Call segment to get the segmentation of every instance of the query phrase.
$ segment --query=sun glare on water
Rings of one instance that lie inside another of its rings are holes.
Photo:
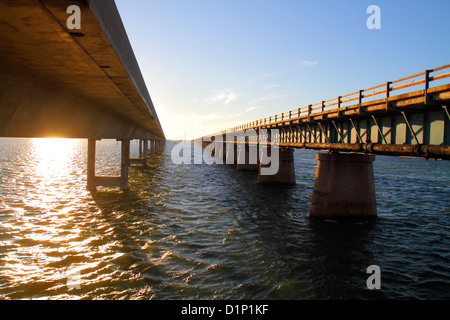
[[[72,182],[76,177],[71,177],[75,151],[79,141],[75,139],[51,138],[41,138],[39,139],[33,139],[34,155],[34,160],[32,173],[35,183],[34,188],[34,195],[31,200],[35,206],[47,209],[57,204],[61,201],[70,196],[67,192],[67,188],[62,187],[64,184]]]
[[[36,173],[51,177],[63,174],[62,170],[68,167],[68,163],[70,162],[72,154],[74,151],[77,140],[72,139],[54,138],[39,138],[37,139],[33,139],[33,144],[36,152],[37,168]]]
[[[92,263],[88,256],[83,254],[90,251],[86,248],[90,238],[82,235],[82,231],[89,229],[83,220],[85,209],[80,203],[85,195],[79,186],[83,183],[82,179],[84,167],[82,154],[83,141],[75,139],[49,138],[32,139],[27,150],[26,161],[17,174],[17,178],[23,182],[17,186],[20,199],[16,199],[15,205],[8,208],[14,213],[11,224],[8,228],[8,232],[11,236],[10,243],[18,242],[20,244],[15,251],[9,253],[3,264],[0,274],[17,284],[26,283],[21,293],[17,293],[16,298],[25,299],[45,298],[51,295],[69,296],[73,293],[67,285],[70,281],[70,275],[73,270],[77,271]]]

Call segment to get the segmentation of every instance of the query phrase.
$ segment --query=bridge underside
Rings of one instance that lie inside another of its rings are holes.
[[[0,137],[43,137],[137,139],[164,140],[165,138],[118,12],[113,0],[92,1],[22,0],[1,0],[0,8]],[[69,30],[66,23],[69,15],[66,11],[71,4],[81,7],[81,30]]]

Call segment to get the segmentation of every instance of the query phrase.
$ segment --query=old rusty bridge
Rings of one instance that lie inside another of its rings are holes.
[[[128,190],[128,165],[135,163],[146,165],[147,157],[160,147],[165,137],[118,11],[113,0],[89,1],[30,0],[0,0],[0,137],[55,137],[88,139],[87,185],[90,190],[95,190],[97,186],[116,186],[123,190]],[[96,141],[101,139],[116,139],[122,141],[121,176],[95,176]],[[70,15],[68,8],[73,5],[80,9],[81,28],[70,29],[67,22]],[[130,142],[133,138],[140,140],[140,158],[130,160]]]
[[[376,204],[372,162],[377,154],[450,160],[450,115],[448,110],[450,102],[450,64],[439,67],[343,95],[254,121],[210,135],[202,137],[202,146],[226,163],[237,163],[237,170],[259,170],[258,183],[272,183],[295,184],[295,175],[293,161],[294,148],[321,150],[329,151],[317,154],[318,164],[314,186],[310,211],[311,216],[327,217],[376,216]],[[277,150],[279,167],[277,173],[270,175],[262,175],[261,170],[268,164],[263,162],[264,154],[270,155],[273,150]],[[257,156],[252,159],[248,155],[252,146],[258,146]]]

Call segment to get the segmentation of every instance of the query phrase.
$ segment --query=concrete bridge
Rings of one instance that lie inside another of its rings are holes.
[[[146,164],[146,157],[160,146],[165,137],[117,9],[113,0],[90,1],[30,0],[0,0],[0,137],[56,137],[88,139],[88,188],[93,190],[98,186],[117,186],[124,190],[128,190],[128,168],[131,163]],[[121,177],[99,177],[95,175],[95,144],[98,139],[116,139],[122,141]],[[73,4],[79,8],[80,29],[75,28],[67,22],[74,12],[67,9]],[[139,159],[130,159],[130,142],[139,138],[141,150]]]
[[[450,116],[448,108],[450,103],[450,65],[445,65],[440,67],[428,70],[334,98],[240,125],[202,138],[202,146],[224,162],[237,164],[237,170],[252,170],[259,171],[257,183],[272,183],[295,184],[295,177],[293,152],[294,148],[324,150],[328,153],[317,153],[318,164],[310,209],[310,216],[327,217],[373,217],[377,215],[372,163],[376,154],[450,160]],[[271,161],[277,163],[277,169],[275,173],[264,174]],[[252,147],[258,155],[250,158]],[[271,156],[275,152],[276,158]]]

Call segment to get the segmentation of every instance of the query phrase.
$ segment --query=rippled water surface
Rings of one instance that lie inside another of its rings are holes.
[[[133,167],[130,171],[130,192],[124,195],[116,189],[101,188],[93,195],[86,190],[86,140],[33,139],[0,139],[0,298],[5,299],[361,299],[450,299],[450,162],[378,156],[374,164],[377,197],[378,217],[375,221],[341,221],[308,219],[308,214],[316,166],[315,152],[296,150],[295,155],[297,184],[293,186],[264,186],[256,184],[256,172],[237,172],[232,165],[174,165],[170,156],[174,142],[167,142],[163,150],[149,161],[149,168]],[[120,145],[116,141],[104,140],[97,143],[97,175],[111,175],[119,173]],[[381,269],[381,290],[369,290],[366,285],[368,265],[378,265]],[[136,156],[138,145],[136,141],[132,145],[132,154]],[[196,145],[195,152],[202,152]]]

